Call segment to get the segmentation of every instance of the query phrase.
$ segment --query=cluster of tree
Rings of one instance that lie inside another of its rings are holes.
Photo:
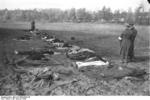
[[[95,11],[87,11],[85,8],[77,9],[74,8],[70,9],[64,11],[59,9],[45,9],[23,10],[11,10],[3,9],[5,10],[0,10],[0,21],[6,22],[7,21],[33,21],[31,20],[39,21],[56,22],[93,22],[112,22],[120,23],[129,22],[133,22],[137,24],[145,24],[149,25],[150,23],[150,14],[149,16],[150,10],[147,12],[143,11],[143,9],[141,6],[136,9],[136,11],[132,12],[132,10],[130,9],[127,11],[123,11],[117,10],[113,12],[112,12],[110,8],[106,8],[105,5],[101,10]]]

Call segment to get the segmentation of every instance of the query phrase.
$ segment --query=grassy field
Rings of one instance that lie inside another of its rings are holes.
[[[97,53],[97,55],[105,57],[113,61],[115,61],[119,62],[120,58],[119,54],[120,48],[119,42],[117,38],[125,28],[125,26],[124,25],[114,24],[108,24],[80,23],[36,23],[36,28],[42,31],[55,36],[71,44],[80,45],[78,46],[89,48],[93,50]],[[21,23],[17,22],[19,23],[0,23],[0,63],[2,67],[2,65],[1,61],[3,60],[3,54],[4,56],[6,51],[11,51],[12,48],[16,48],[14,47],[17,46],[17,44],[11,44],[11,39],[17,36],[27,33],[24,31],[30,29],[30,23]],[[136,37],[135,44],[135,50],[136,62],[133,63],[134,67],[139,67],[148,71],[149,71],[149,57],[150,55],[149,50],[150,52],[149,44],[150,26],[135,26],[138,32],[137,39]],[[75,40],[71,40],[71,37],[75,37]],[[38,46],[41,45],[45,45],[43,44],[39,44]]]
[[[77,44],[83,47],[87,47],[94,50],[100,55],[104,56],[117,57],[119,56],[119,43],[117,39],[117,38],[121,33],[125,27],[124,25],[112,24],[101,24],[83,23],[60,23],[36,23],[36,28],[40,30],[44,30],[49,33],[52,34],[54,34],[63,39],[70,42],[70,37],[74,37],[77,39],[73,43]],[[150,31],[149,33],[150,27],[148,26],[136,26],[137,32],[138,30],[138,35],[135,42],[135,52],[137,56],[140,56],[142,53],[142,56],[145,56],[144,52],[150,51],[149,50],[149,41]],[[1,29],[2,28],[17,29],[30,29],[30,23],[2,23],[4,24],[0,24]]]

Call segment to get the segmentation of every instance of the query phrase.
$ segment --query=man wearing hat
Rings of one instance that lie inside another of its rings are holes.
[[[120,53],[122,60],[123,63],[128,63],[128,62],[133,60],[134,58],[134,41],[137,34],[137,30],[134,28],[134,24],[131,23],[126,25],[126,29],[122,32],[121,36],[117,38],[120,40],[120,46],[121,48]]]

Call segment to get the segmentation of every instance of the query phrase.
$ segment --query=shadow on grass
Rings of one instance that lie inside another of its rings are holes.
[[[150,59],[150,57],[148,56],[136,56],[135,59],[134,63],[135,62],[140,62],[149,61]]]

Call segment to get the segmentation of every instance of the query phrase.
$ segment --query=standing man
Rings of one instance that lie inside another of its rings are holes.
[[[34,31],[35,29],[35,23],[34,19],[31,23],[31,31]]]
[[[121,48],[120,53],[122,61],[122,63],[127,63],[131,61],[134,57],[134,41],[137,34],[137,32],[133,25],[135,24],[128,24],[127,23],[126,28],[122,33],[120,37],[117,38],[120,40],[120,46]]]

